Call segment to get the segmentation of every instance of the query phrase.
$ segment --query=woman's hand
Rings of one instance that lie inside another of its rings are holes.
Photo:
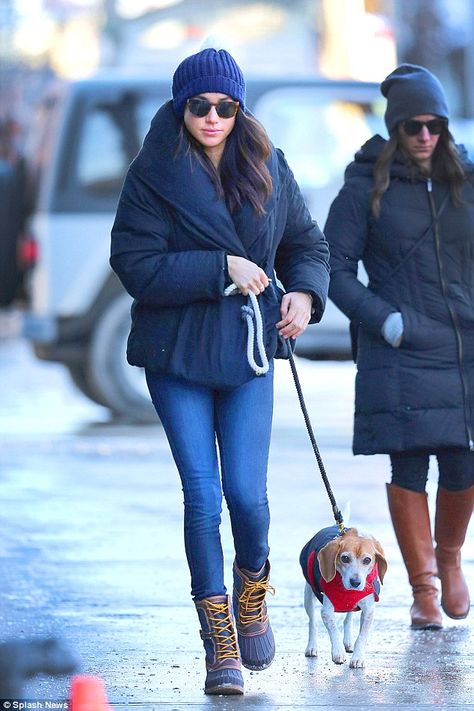
[[[243,295],[248,295],[249,291],[257,295],[264,291],[270,282],[266,274],[258,265],[247,259],[240,257],[228,255],[227,261],[229,277]]]
[[[394,348],[399,348],[402,342],[404,327],[402,312],[391,312],[382,325],[382,334],[385,340]]]
[[[290,337],[294,339],[306,329],[311,317],[312,303],[312,299],[311,295],[300,292],[290,292],[283,295],[280,309],[282,318],[276,325],[280,335],[286,338]]]

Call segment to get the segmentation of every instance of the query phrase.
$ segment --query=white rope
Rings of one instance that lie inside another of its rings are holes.
[[[246,321],[248,330],[247,347],[247,357],[249,365],[257,376],[264,375],[269,369],[269,363],[266,354],[263,338],[263,322],[260,309],[256,295],[252,292],[248,292],[248,297],[252,306],[245,305],[241,307],[242,314]],[[224,291],[225,296],[234,295],[240,293],[238,288],[235,284],[231,284]],[[257,364],[254,357],[254,345],[255,339],[262,365]],[[255,318],[256,331],[254,325],[254,320]]]
[[[224,294],[226,296],[236,295],[236,294],[240,293],[238,288],[233,282],[232,284],[231,284],[225,289]]]

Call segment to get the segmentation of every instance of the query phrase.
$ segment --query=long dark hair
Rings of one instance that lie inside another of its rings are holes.
[[[265,204],[273,189],[271,176],[266,163],[271,153],[271,145],[267,133],[259,121],[244,112],[239,108],[236,115],[234,127],[227,139],[218,170],[207,156],[201,145],[187,130],[183,120],[181,128],[180,143],[185,139],[188,143],[189,150],[193,153],[209,174],[214,183],[219,196],[223,196],[231,213],[237,211],[247,199],[259,215],[265,214]]]
[[[461,193],[465,175],[462,164],[451,134],[446,124],[443,128],[432,157],[430,177],[439,182],[448,182],[452,201],[455,206],[460,206],[462,202]],[[411,169],[413,178],[419,169],[413,161],[404,153],[399,137],[401,128],[399,124],[386,143],[375,163],[374,170],[374,186],[371,198],[371,207],[373,215],[377,218],[380,214],[380,205],[383,195],[389,187],[390,179],[390,167],[398,150],[401,151]]]

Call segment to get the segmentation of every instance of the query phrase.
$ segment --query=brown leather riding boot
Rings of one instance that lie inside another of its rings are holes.
[[[416,629],[427,629],[436,630],[442,628],[442,620],[438,597],[438,590],[436,586],[436,578],[437,570],[430,523],[427,494],[412,491],[393,484],[387,484],[387,491],[389,508],[394,529],[405,564],[413,593],[414,602],[410,610],[412,621],[411,628]]]
[[[441,598],[441,604],[446,615],[453,619],[462,619],[468,616],[470,605],[469,590],[461,568],[461,550],[474,506],[474,485],[468,489],[454,492],[438,487],[435,521],[436,556],[442,591]]]

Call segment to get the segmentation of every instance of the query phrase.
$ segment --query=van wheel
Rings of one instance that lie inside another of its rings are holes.
[[[98,399],[121,419],[139,423],[155,423],[159,421],[148,392],[143,369],[131,366],[126,362],[126,345],[131,323],[130,316],[131,298],[123,292],[108,304],[98,320],[93,331],[89,347],[87,380]]]
[[[71,379],[79,390],[90,399],[100,405],[107,406],[107,404],[101,396],[101,393],[96,392],[89,381],[88,374],[88,370],[87,365],[75,363],[66,363]]]

